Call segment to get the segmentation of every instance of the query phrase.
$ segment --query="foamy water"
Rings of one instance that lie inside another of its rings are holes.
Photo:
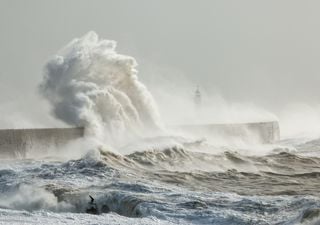
[[[320,147],[306,142],[290,146],[297,152],[289,153],[288,146],[271,149],[268,155],[260,156],[249,156],[234,152],[229,151],[219,154],[213,154],[194,152],[193,148],[203,149],[203,144],[196,143],[192,146],[181,143],[179,145],[164,149],[154,149],[122,155],[102,150],[92,150],[76,160],[58,160],[54,157],[38,160],[9,160],[1,162],[0,175],[1,223],[33,223],[116,224],[258,224],[295,224],[306,223],[318,218],[320,204],[318,191],[320,187],[318,180],[320,169],[318,156],[304,156],[307,151],[304,146],[310,149]],[[91,215],[86,213],[90,200],[89,195],[94,197],[100,215]]]

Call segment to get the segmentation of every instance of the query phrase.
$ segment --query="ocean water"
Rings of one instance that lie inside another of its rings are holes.
[[[82,126],[86,128],[85,139],[59,149],[54,146],[38,146],[35,152],[28,152],[25,159],[0,159],[0,224],[156,224],[201,224],[238,225],[251,224],[255,225],[276,224],[320,224],[319,178],[320,174],[320,139],[316,138],[309,139],[301,138],[286,139],[270,145],[251,143],[236,145],[223,144],[205,140],[201,137],[182,137],[168,131],[162,120],[155,100],[144,84],[138,79],[135,59],[129,56],[121,55],[116,52],[116,42],[100,39],[96,33],[90,32],[83,37],[74,39],[57,53],[45,66],[43,80],[40,85],[40,92],[48,101],[52,109],[52,116],[71,126]],[[197,115],[194,121],[186,121],[197,124]]]
[[[89,151],[77,159],[63,159],[56,157],[2,160],[0,166],[0,224],[156,224],[320,224],[319,182],[320,172],[320,159],[316,150],[320,147],[320,139],[310,140],[287,140],[271,145],[259,146],[270,149],[262,154],[242,154],[246,149],[226,149],[222,152],[215,154],[217,148],[205,142],[183,143],[180,139],[173,137],[159,137],[159,140],[178,143],[171,146],[151,148],[125,155],[108,151],[100,148]],[[87,210],[91,207],[89,194],[93,197],[97,215],[90,214]],[[207,152],[212,147],[212,153]]]

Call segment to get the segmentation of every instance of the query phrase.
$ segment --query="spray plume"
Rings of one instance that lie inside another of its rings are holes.
[[[141,134],[146,131],[157,131],[161,130],[161,124],[159,114],[153,98],[145,86],[138,80],[136,68],[137,64],[135,59],[129,56],[118,54],[115,49],[117,42],[108,40],[101,40],[96,33],[91,31],[81,38],[72,41],[55,55],[46,65],[44,79],[40,87],[41,92],[46,99],[50,102],[54,116],[72,126],[85,126],[87,133],[99,138],[102,138],[111,144],[115,144],[124,140]]]

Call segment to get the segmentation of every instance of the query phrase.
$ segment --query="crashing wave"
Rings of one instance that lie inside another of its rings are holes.
[[[118,54],[116,51],[116,42],[108,40],[99,39],[98,35],[94,32],[90,32],[84,36],[73,40],[53,57],[47,64],[43,82],[40,87],[41,92],[52,106],[54,116],[72,126],[85,126],[87,133],[99,138],[106,143],[116,145],[126,140],[140,135],[148,130],[156,131],[162,128],[161,122],[157,108],[152,96],[144,85],[138,80],[135,59],[129,56]]]

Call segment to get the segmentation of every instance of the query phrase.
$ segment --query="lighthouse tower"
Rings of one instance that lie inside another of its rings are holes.
[[[199,87],[198,85],[194,94],[194,103],[195,109],[196,111],[200,109],[201,105],[201,93]]]

